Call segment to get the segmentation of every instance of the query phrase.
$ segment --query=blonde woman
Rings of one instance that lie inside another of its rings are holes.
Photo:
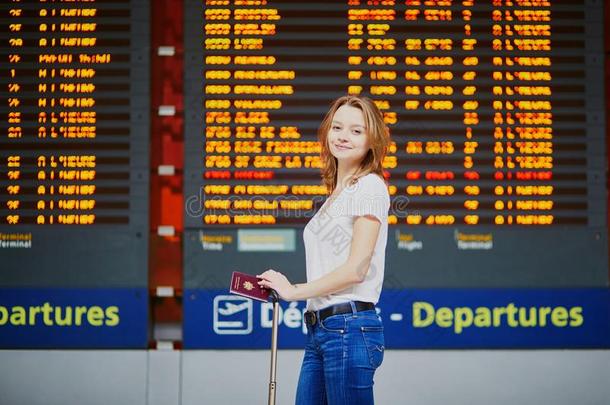
[[[330,194],[320,209],[308,223],[303,232],[306,255],[307,284],[291,284],[283,274],[271,269],[258,276],[260,285],[274,289],[285,300],[307,300],[305,319],[307,326],[307,341],[296,394],[296,405],[343,405],[374,404],[373,379],[375,371],[383,361],[385,346],[382,321],[375,309],[382,289],[390,200],[382,169],[382,162],[390,142],[389,131],[377,106],[367,97],[343,96],[333,102],[318,131],[323,165],[322,179]]]

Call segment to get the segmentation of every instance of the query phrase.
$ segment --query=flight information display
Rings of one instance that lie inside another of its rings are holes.
[[[386,265],[386,282],[399,286],[516,286],[607,285],[607,259],[602,44],[603,16],[601,3],[578,1],[495,0],[491,1],[358,0],[305,2],[262,0],[186,1],[186,103],[194,113],[187,116],[185,138],[186,264],[187,286],[223,286],[226,271],[237,268],[274,268],[304,278],[302,227],[325,201],[327,191],[321,184],[317,129],[333,99],[344,94],[364,95],[374,99],[391,131],[392,143],[383,164],[392,202]]]
[[[0,4],[2,35],[0,71],[2,87],[0,157],[0,250],[3,260],[2,284],[9,285],[37,282],[50,285],[57,283],[94,284],[110,280],[115,284],[146,284],[146,263],[148,208],[149,69],[148,64],[148,4],[144,1],[14,1]]]

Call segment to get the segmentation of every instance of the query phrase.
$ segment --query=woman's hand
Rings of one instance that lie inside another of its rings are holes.
[[[294,294],[295,286],[291,284],[288,280],[283,274],[272,269],[270,269],[259,275],[256,276],[262,279],[257,283],[261,286],[275,290],[279,295],[283,299],[287,301],[293,300]]]

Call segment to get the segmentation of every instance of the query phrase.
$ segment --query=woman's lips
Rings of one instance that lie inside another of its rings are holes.
[[[346,146],[338,145],[337,144],[335,145],[338,149],[343,150],[345,150],[352,149]]]

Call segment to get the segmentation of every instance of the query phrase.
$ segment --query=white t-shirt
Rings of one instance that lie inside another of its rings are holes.
[[[377,303],[381,292],[384,275],[385,253],[388,235],[388,213],[390,205],[389,193],[384,180],[376,173],[370,173],[358,179],[353,185],[344,188],[332,202],[327,198],[321,208],[307,224],[302,233],[305,247],[307,281],[313,281],[333,271],[346,262],[349,256],[354,222],[357,216],[372,215],[378,218],[381,224],[371,261],[364,281],[330,295],[307,299],[307,310],[318,310],[334,304],[355,300]]]

